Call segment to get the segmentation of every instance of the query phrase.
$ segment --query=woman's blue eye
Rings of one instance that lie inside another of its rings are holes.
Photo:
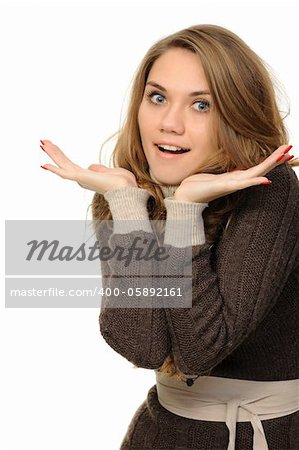
[[[202,112],[208,111],[210,109],[210,105],[208,101],[205,101],[201,100],[194,103],[194,105],[197,105],[197,103],[199,107],[197,108],[196,106],[195,108],[197,111]]]
[[[150,102],[157,105],[162,104],[166,101],[166,99],[162,94],[155,92],[150,92],[146,94],[146,95]],[[204,100],[200,100],[195,102],[192,106],[193,106],[196,111],[201,112],[205,112],[209,110],[210,108],[210,104],[208,101]],[[194,107],[194,105],[198,105],[198,107]]]
[[[163,103],[164,99],[165,100],[164,96],[163,96],[160,94],[154,93],[150,95],[150,97],[153,102],[153,103],[157,103],[158,104]]]

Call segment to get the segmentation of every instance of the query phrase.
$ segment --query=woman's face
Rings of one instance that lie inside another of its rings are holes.
[[[149,73],[143,97],[138,114],[138,121],[143,149],[150,167],[151,175],[156,181],[167,184],[178,184],[187,177],[197,172],[197,167],[207,156],[217,150],[213,130],[213,113],[208,84],[199,57],[190,51],[182,48],[174,48],[169,50],[156,60]],[[190,151],[180,154],[173,152],[175,148],[187,149]],[[169,151],[165,153],[161,147]]]

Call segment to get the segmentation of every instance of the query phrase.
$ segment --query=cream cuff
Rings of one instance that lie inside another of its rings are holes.
[[[110,190],[104,193],[104,198],[108,201],[113,220],[113,232],[119,234],[126,234],[132,231],[141,230],[153,233],[148,215],[147,206],[147,201],[150,195],[149,191],[133,186],[128,186]]]
[[[208,207],[208,203],[202,203],[177,201],[174,197],[169,197],[164,199],[164,203],[167,211],[167,218],[165,228],[164,245],[170,245],[181,248],[192,245],[200,245],[206,242],[204,226],[202,215],[203,210]]]

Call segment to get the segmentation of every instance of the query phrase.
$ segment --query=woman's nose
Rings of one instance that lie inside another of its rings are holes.
[[[177,108],[173,107],[170,107],[166,109],[168,110],[164,110],[161,117],[160,122],[160,131],[162,132],[166,132],[179,134],[183,134],[185,130],[185,126],[183,116],[183,112]]]

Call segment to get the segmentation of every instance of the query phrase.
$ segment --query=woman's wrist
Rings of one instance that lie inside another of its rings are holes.
[[[105,193],[105,194],[109,192],[113,192],[112,191],[124,188],[127,188],[134,187],[138,189],[140,188],[136,185],[127,183],[123,183],[123,184],[113,186],[113,187],[106,190]]]
[[[176,191],[174,194],[174,200],[184,202],[194,202],[194,200],[192,200],[186,197],[186,195],[182,194],[182,195],[178,192]]]

